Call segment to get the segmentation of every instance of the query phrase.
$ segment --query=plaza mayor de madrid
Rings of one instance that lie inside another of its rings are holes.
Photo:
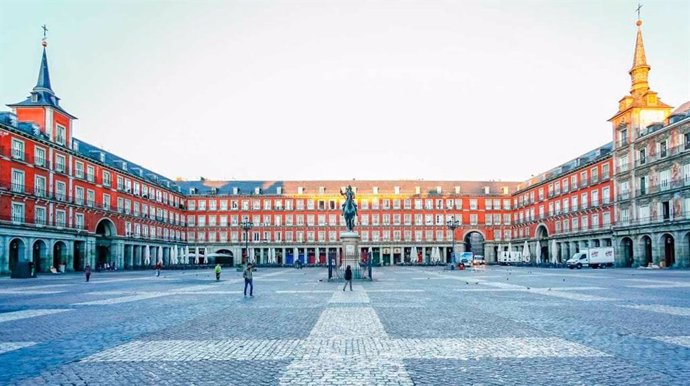
[[[37,272],[80,271],[87,267],[113,267],[119,270],[142,269],[161,263],[164,267],[215,264],[239,265],[249,261],[261,265],[322,265],[343,259],[342,235],[346,225],[341,208],[346,199],[342,192],[353,192],[357,210],[355,229],[359,238],[355,253],[375,266],[449,263],[463,251],[482,256],[488,264],[499,263],[501,257],[519,252],[525,259],[523,263],[560,265],[580,250],[598,247],[614,247],[616,267],[657,266],[661,268],[690,268],[690,101],[675,108],[664,103],[647,79],[651,68],[644,51],[642,21],[636,21],[636,37],[630,36],[632,62],[628,70],[631,87],[616,104],[611,100],[611,115],[600,118],[611,122],[610,141],[586,153],[570,155],[571,159],[522,181],[495,181],[496,176],[487,176],[485,181],[379,180],[233,181],[171,179],[155,172],[156,165],[140,165],[73,136],[73,124],[80,112],[70,111],[51,84],[47,39],[42,41],[42,56],[33,58],[16,58],[33,72],[38,63],[38,81],[25,99],[19,94],[0,115],[0,274],[7,275],[22,266],[30,266]]]

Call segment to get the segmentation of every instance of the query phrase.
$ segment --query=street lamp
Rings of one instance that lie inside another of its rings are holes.
[[[455,231],[458,227],[460,223],[458,219],[457,221],[454,216],[449,220],[447,222],[447,226],[450,231],[451,229],[452,235],[452,242],[451,259],[451,263],[454,264],[455,262]]]
[[[241,224],[241,227],[245,234],[245,241],[246,259],[245,263],[249,263],[249,251],[248,247],[249,237],[249,232],[253,227],[253,223],[248,220],[244,220]]]

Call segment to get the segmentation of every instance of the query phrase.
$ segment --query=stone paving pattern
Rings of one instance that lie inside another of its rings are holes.
[[[255,273],[254,298],[244,298],[241,273],[225,269],[221,282],[215,282],[212,271],[166,271],[158,278],[153,271],[94,273],[89,284],[78,273],[24,280],[0,278],[0,384],[130,385],[134,384],[227,385],[441,385],[464,384],[499,385],[529,384],[534,385],[687,385],[690,378],[690,271],[602,270],[570,270],[494,267],[476,271],[444,271],[439,268],[392,267],[375,270],[375,282],[354,282],[353,291],[342,291],[342,282],[328,283],[325,269],[261,269]]]

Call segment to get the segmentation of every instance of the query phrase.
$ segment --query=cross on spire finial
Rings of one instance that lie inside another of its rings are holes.
[[[636,9],[636,11],[638,15],[638,20],[642,19],[641,18],[641,9],[643,5],[639,3],[638,4],[638,5]]]
[[[43,39],[46,39],[47,38],[47,34],[48,30],[46,25],[45,24],[41,27],[43,30]]]

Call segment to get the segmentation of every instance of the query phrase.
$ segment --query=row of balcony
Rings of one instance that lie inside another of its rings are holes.
[[[647,185],[635,190],[635,198],[639,198],[645,196],[667,191],[688,186],[690,186],[690,176],[686,176],[683,178],[669,181],[665,180],[658,184]],[[618,201],[625,201],[633,198],[630,190],[625,192],[620,192],[617,196]]]
[[[35,157],[33,154],[27,153],[15,148],[10,150],[4,147],[0,147],[0,156],[4,156],[15,161],[33,165],[33,166],[47,170],[83,181],[95,184],[100,184],[105,188],[111,188],[112,184],[112,180],[104,180],[102,177],[98,178],[94,174],[90,174],[83,171],[80,173],[69,174],[64,163],[55,163],[55,168],[51,161],[44,158]],[[133,196],[142,198],[175,208],[185,209],[184,205],[181,203],[176,206],[173,201],[166,203],[162,200],[158,200],[154,194],[144,194],[141,190],[135,194],[131,189],[127,189],[123,186],[116,186],[116,191],[129,194]]]
[[[610,179],[610,176],[606,175],[599,179],[598,177],[585,180],[579,180],[582,181],[578,184],[572,185],[571,184],[569,188],[552,192],[548,192],[545,197],[539,197],[536,199],[529,199],[523,202],[519,202],[515,208],[515,209],[519,209],[536,203],[545,201],[547,199],[551,199],[561,195],[571,193],[585,188],[590,187],[601,182],[604,182]]]
[[[94,201],[68,196],[64,193],[60,192],[50,192],[41,187],[29,187],[23,184],[0,181],[0,191],[4,190],[9,191],[15,194],[27,195],[40,200],[44,200],[53,201],[57,203],[73,205],[89,209],[95,209],[136,217],[169,225],[186,226],[185,221],[172,222],[166,217],[157,215],[151,216],[147,214],[134,213],[132,210],[127,210],[124,208],[114,208],[110,205],[106,203],[98,203]]]
[[[690,151],[690,142],[686,143],[667,148],[668,149],[664,148],[659,151],[659,153],[652,155],[646,155],[643,157],[638,158],[635,162],[635,166],[648,166],[658,161],[660,161],[688,151]]]

